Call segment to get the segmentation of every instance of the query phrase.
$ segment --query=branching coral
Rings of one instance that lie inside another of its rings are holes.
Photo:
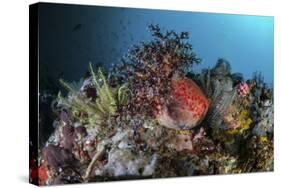
[[[192,46],[188,43],[189,35],[187,32],[177,33],[173,31],[162,32],[158,25],[150,25],[148,28],[153,37],[153,40],[149,42],[144,42],[132,49],[122,63],[114,67],[115,74],[129,84],[128,86],[132,92],[129,104],[127,107],[129,114],[137,114],[142,113],[147,116],[153,116],[155,112],[155,106],[164,103],[171,90],[171,81],[173,76],[179,75],[183,76],[192,65],[200,62],[200,60],[193,51]]]

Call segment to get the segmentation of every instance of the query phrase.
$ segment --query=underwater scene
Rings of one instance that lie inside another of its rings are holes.
[[[30,182],[42,185],[49,185],[124,180],[231,174],[274,171],[274,143],[273,54],[273,17],[144,9],[39,3],[39,130],[38,148],[33,148],[30,141]],[[32,150],[38,150],[38,155]]]

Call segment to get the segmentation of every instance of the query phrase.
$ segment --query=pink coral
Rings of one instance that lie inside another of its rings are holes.
[[[247,96],[249,92],[249,87],[247,83],[245,82],[243,83],[238,84],[237,89],[238,94],[243,97]]]

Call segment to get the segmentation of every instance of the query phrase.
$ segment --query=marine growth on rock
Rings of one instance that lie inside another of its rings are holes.
[[[52,104],[53,111],[57,116],[53,123],[54,131],[40,150],[40,158],[33,161],[31,170],[32,178],[40,180],[42,185],[47,185],[69,183],[105,181],[123,179],[156,178],[165,177],[253,172],[273,170],[273,116],[274,112],[273,103],[273,89],[262,80],[261,74],[255,73],[252,79],[244,80],[242,73],[231,73],[231,63],[221,58],[210,68],[203,69],[202,72],[194,72],[192,68],[199,63],[205,64],[196,55],[189,41],[189,32],[162,31],[158,25],[150,25],[149,29],[153,40],[135,45],[123,59],[122,63],[114,65],[110,71],[94,70],[92,64],[89,65],[90,76],[74,84],[61,79],[62,90]],[[40,174],[33,173],[39,168]]]

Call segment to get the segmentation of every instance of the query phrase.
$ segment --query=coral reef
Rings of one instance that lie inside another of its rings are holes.
[[[56,99],[52,104],[53,113],[57,115],[53,122],[54,131],[41,150],[37,168],[36,162],[32,162],[31,177],[39,180],[41,185],[104,181],[124,179],[153,178],[253,172],[273,170],[273,109],[273,89],[263,81],[261,74],[255,73],[251,79],[245,80],[240,73],[232,73],[230,63],[224,59],[219,59],[213,68],[203,69],[199,74],[192,71],[193,66],[201,62],[194,52],[188,41],[190,35],[186,32],[178,33],[173,31],[162,32],[158,25],[150,25],[149,30],[153,37],[152,41],[142,43],[133,47],[121,63],[114,66],[107,72],[100,69],[96,72],[89,66],[90,76],[76,83],[69,83],[61,79],[60,83],[66,90],[59,93]],[[39,174],[35,173],[38,168]]]

